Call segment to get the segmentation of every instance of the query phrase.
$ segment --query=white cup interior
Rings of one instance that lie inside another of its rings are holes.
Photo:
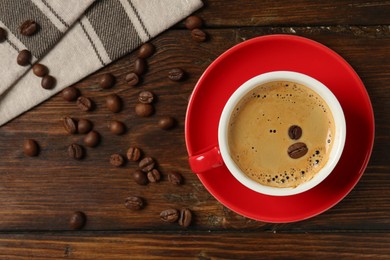
[[[314,187],[323,181],[332,171],[338,162],[341,156],[344,147],[346,135],[346,125],[343,110],[334,94],[323,84],[317,80],[304,74],[290,71],[275,71],[273,72],[265,73],[257,76],[247,81],[237,89],[229,99],[224,108],[220,119],[218,131],[218,140],[221,154],[225,164],[233,176],[240,182],[248,188],[263,194],[277,196],[288,196],[304,192]],[[251,179],[239,168],[231,157],[228,145],[228,126],[231,115],[235,107],[242,98],[250,91],[254,88],[262,84],[273,81],[291,81],[308,87],[321,96],[328,106],[331,111],[335,124],[335,131],[334,142],[330,152],[328,161],[320,171],[310,180],[301,184],[294,188],[280,188],[263,185]]]

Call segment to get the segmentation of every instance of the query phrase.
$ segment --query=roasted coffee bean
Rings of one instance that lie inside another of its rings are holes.
[[[85,136],[83,140],[85,145],[89,147],[94,147],[98,145],[100,141],[100,134],[97,132],[93,130],[92,130]]]
[[[80,93],[78,89],[74,87],[71,86],[66,88],[62,91],[62,96],[64,100],[71,102],[71,101],[75,101],[80,95]]]
[[[85,226],[86,222],[87,219],[85,214],[84,213],[80,211],[77,211],[73,213],[69,220],[69,227],[74,230],[82,229]]]
[[[56,79],[54,77],[50,75],[47,75],[43,77],[41,81],[41,86],[45,89],[50,89],[54,88],[54,87],[56,84]]]
[[[207,37],[207,34],[203,31],[199,29],[194,29],[191,31],[191,35],[193,40],[198,42],[202,42],[206,41]]]
[[[139,102],[144,103],[152,103],[154,99],[154,96],[152,92],[148,91],[142,91],[141,93],[140,91],[138,98]]]
[[[290,147],[289,145],[287,152],[290,157],[294,159],[297,159],[305,155],[308,151],[308,149],[305,143],[299,142],[294,144],[293,143]]]
[[[122,155],[118,154],[112,154],[110,157],[110,164],[116,167],[119,167],[123,165],[124,163],[124,159]]]
[[[145,185],[149,182],[148,181],[147,177],[145,173],[139,170],[135,170],[137,171],[134,171],[132,175],[135,182],[140,185]]]
[[[139,76],[135,73],[132,72],[132,73],[127,74],[125,78],[126,81],[129,86],[136,86],[139,82],[140,81]]]
[[[127,152],[127,156],[128,160],[133,161],[137,161],[141,158],[142,152],[139,148],[135,147],[130,147]]]
[[[62,123],[64,128],[69,134],[73,134],[77,133],[77,124],[75,120],[70,117],[65,117],[62,119]]]
[[[84,119],[80,119],[78,122],[77,127],[78,133],[82,134],[86,134],[92,130],[93,126],[93,125],[90,120]]]
[[[108,73],[106,73],[101,76],[100,77],[99,82],[99,86],[104,89],[107,89],[113,87],[115,83],[115,78],[112,74]]]
[[[79,160],[83,158],[84,154],[84,150],[83,147],[77,144],[71,144],[68,148],[68,154],[71,158]]]
[[[139,75],[141,75],[146,71],[147,65],[146,60],[141,58],[137,58],[134,63],[134,72]]]
[[[199,17],[195,15],[191,15],[193,16],[189,16],[185,21],[185,26],[187,29],[192,30],[198,28],[198,29],[202,27],[203,25],[203,20]]]
[[[125,207],[132,210],[138,210],[142,209],[145,205],[144,200],[140,197],[135,196],[131,196],[131,197],[126,198],[125,203]]]
[[[187,208],[182,208],[180,212],[180,217],[178,222],[180,226],[187,227],[191,224],[192,218],[192,212]]]
[[[153,158],[149,157],[146,157],[142,159],[139,163],[139,167],[142,171],[146,173],[150,171],[154,168],[155,164],[155,162]]]
[[[160,218],[162,221],[172,223],[177,221],[179,217],[179,213],[177,209],[174,209],[170,208],[172,209],[167,209],[161,212],[160,214]]]
[[[106,107],[111,111],[115,113],[117,113],[121,111],[122,107],[122,102],[121,98],[117,95],[116,94],[112,94],[106,97]]]
[[[291,126],[288,130],[288,134],[290,138],[294,140],[298,140],[302,135],[302,131],[301,127],[297,126],[298,125],[295,125]]]
[[[4,42],[7,38],[7,32],[4,28],[0,27],[0,43]]]
[[[156,169],[153,169],[147,173],[147,177],[150,182],[154,183],[160,181],[161,177],[161,176],[160,172]]]
[[[21,66],[26,66],[30,64],[31,62],[32,56],[31,52],[26,49],[25,49],[21,51],[20,51],[17,57],[17,64]]]
[[[119,121],[112,121],[109,125],[110,130],[113,134],[120,135],[125,133],[126,129],[126,128],[125,124]]]
[[[155,47],[150,43],[145,43],[139,48],[138,57],[141,58],[145,59],[148,58],[153,55],[155,51]]]
[[[173,81],[179,81],[183,80],[183,79],[185,75],[185,71],[180,68],[175,68],[171,69],[168,73],[168,78]]]
[[[48,70],[46,66],[38,63],[34,65],[33,64],[32,70],[35,75],[39,77],[43,77],[48,74]]]
[[[152,105],[151,104],[139,103],[135,105],[135,111],[136,115],[143,117],[147,117],[151,116],[154,112],[154,109]]]
[[[78,97],[76,103],[80,110],[85,112],[87,111],[91,111],[93,107],[93,103],[92,103],[91,99],[88,98],[83,96],[79,96],[81,97]]]
[[[176,122],[175,123],[175,119],[171,117],[167,116],[163,117],[159,120],[158,125],[161,129],[168,130],[174,127]]]
[[[20,27],[20,33],[25,36],[31,36],[35,34],[38,31],[39,27],[39,26],[35,21],[31,20],[26,20]]]
[[[39,146],[37,142],[35,140],[31,139],[28,139],[24,141],[23,150],[25,155],[30,157],[37,156],[39,152]]]
[[[177,185],[181,185],[183,182],[183,178],[181,174],[177,172],[172,172],[168,174],[168,181],[172,184]]]

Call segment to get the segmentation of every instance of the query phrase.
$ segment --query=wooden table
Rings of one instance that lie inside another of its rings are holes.
[[[179,24],[152,40],[158,51],[149,60],[149,69],[140,88],[129,88],[123,79],[131,70],[136,54],[130,54],[75,84],[83,94],[93,99],[98,106],[93,113],[83,113],[72,103],[65,102],[59,94],[0,128],[0,259],[7,259],[36,257],[41,259],[58,258],[102,259],[141,258],[169,259],[174,257],[204,259],[227,258],[257,259],[270,257],[351,259],[362,258],[390,258],[390,16],[390,1],[337,1],[207,0],[204,8],[197,12],[205,21],[210,40],[200,44],[192,41],[188,30]],[[376,137],[372,157],[363,177],[351,193],[337,205],[320,215],[301,222],[285,224],[268,224],[243,217],[227,209],[209,194],[189,168],[184,138],[184,121],[188,98],[200,75],[213,60],[230,47],[254,36],[281,33],[298,35],[319,41],[339,53],[353,66],[364,82],[373,104],[376,124]],[[137,167],[131,163],[122,168],[113,168],[108,162],[109,155],[116,152],[124,154],[130,145],[138,145],[147,154],[157,159],[159,168],[165,177],[161,183],[139,186],[132,181],[131,172]],[[69,159],[65,148],[72,142],[80,142],[82,135],[66,135],[59,120],[66,115],[90,119],[104,138],[98,147],[87,150],[88,156],[80,162]],[[159,213],[169,207],[189,207],[195,214],[193,225],[186,229],[176,224],[161,223]],[[133,112],[140,89],[152,90],[158,97],[155,115],[149,118],[137,118]],[[125,101],[124,110],[115,116],[104,107],[105,96],[117,92]],[[25,138],[35,138],[43,148],[38,158],[29,158],[22,154],[22,143]],[[84,211],[88,218],[85,228],[80,231],[71,231],[68,226],[68,220],[73,211]],[[148,206],[139,212],[124,208],[124,199],[130,195],[139,195],[147,200]],[[102,91],[97,85],[98,76],[106,72],[114,73],[118,81],[114,89]],[[129,129],[125,136],[114,136],[108,131],[107,124],[113,118],[124,120]],[[181,67],[188,72],[189,78],[180,84],[167,80],[167,71],[174,67]],[[158,119],[164,115],[173,115],[178,121],[178,126],[170,132],[157,128]],[[185,177],[185,184],[176,188],[165,179],[169,171],[180,171]]]

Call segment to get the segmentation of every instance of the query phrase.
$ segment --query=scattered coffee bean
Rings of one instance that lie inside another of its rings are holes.
[[[34,65],[33,65],[32,69],[34,74],[39,77],[42,77],[48,74],[48,70],[46,66],[38,63]]]
[[[41,82],[41,86],[45,89],[50,89],[54,88],[54,87],[56,84],[56,80],[53,76],[49,75],[47,75],[43,77]]]
[[[125,133],[126,129],[126,128],[125,124],[119,121],[112,121],[109,126],[110,130],[113,134],[120,135]]]
[[[28,139],[24,141],[23,150],[25,155],[30,157],[37,156],[39,152],[39,146],[37,142],[35,140],[31,139]]]
[[[20,27],[20,33],[25,36],[31,36],[35,34],[38,31],[39,27],[39,26],[35,21],[31,20],[26,20]]]
[[[139,163],[139,167],[142,171],[146,173],[152,170],[155,166],[155,162],[153,158],[149,157],[146,157],[142,159]]]
[[[131,197],[126,198],[125,203],[125,207],[132,210],[138,210],[142,209],[145,205],[144,200],[140,197],[135,196],[131,196]]]
[[[137,58],[134,63],[134,72],[139,75],[141,75],[145,72],[147,67],[146,60],[141,58]]]
[[[185,74],[184,70],[183,70],[179,68],[173,68],[175,69],[171,69],[168,73],[168,78],[173,81],[179,81],[183,80],[183,79],[185,75]]]
[[[135,182],[140,185],[145,185],[149,182],[148,181],[147,177],[145,173],[139,170],[135,170],[137,171],[134,171],[132,175]]]
[[[161,129],[167,130],[172,129],[175,125],[175,119],[169,116],[164,116],[166,117],[163,117],[159,120],[158,125]]]
[[[31,52],[26,49],[25,49],[21,51],[20,51],[17,57],[17,64],[21,66],[26,66],[30,64],[32,57],[32,56]]]
[[[130,147],[127,152],[127,156],[128,160],[133,161],[137,161],[141,158],[142,152],[139,148],[135,147]]]
[[[161,177],[161,176],[160,172],[156,169],[153,169],[147,173],[147,177],[150,182],[153,183],[160,181]]]
[[[78,133],[82,134],[86,134],[92,130],[93,126],[93,125],[90,120],[84,119],[80,119],[78,122],[77,127]]]
[[[70,117],[65,117],[62,119],[62,123],[65,130],[70,134],[75,134],[77,131],[77,124],[75,120]]]
[[[192,212],[187,208],[182,208],[180,212],[180,217],[178,222],[180,226],[187,227],[191,224],[192,218]]]
[[[293,144],[290,146],[289,146],[287,151],[289,156],[294,159],[297,159],[305,155],[308,151],[308,149],[305,143],[299,142],[294,144]]]
[[[142,91],[141,93],[140,91],[138,98],[139,102],[147,104],[150,103],[152,103],[154,99],[154,96],[152,92],[148,91]]]
[[[179,213],[177,209],[166,209],[160,213],[160,218],[162,221],[172,223],[177,221],[179,217]]]
[[[97,132],[93,130],[92,129],[84,138],[84,144],[89,147],[94,147],[98,145],[100,141],[100,134]]]
[[[150,43],[145,43],[139,48],[138,57],[141,58],[145,59],[148,58],[153,55],[155,51],[155,47]]]
[[[119,167],[123,165],[124,163],[124,159],[122,155],[118,154],[112,154],[110,157],[110,164],[116,167]]]
[[[68,148],[68,154],[71,158],[79,160],[83,158],[84,154],[84,150],[83,147],[77,144],[71,144]]]
[[[184,24],[187,29],[192,30],[198,28],[198,29],[202,27],[203,25],[203,21],[199,16],[193,15],[191,16],[190,16],[186,19]]]
[[[139,103],[135,105],[135,111],[136,115],[143,117],[147,117],[151,116],[154,112],[154,109],[152,105],[151,104]]]
[[[74,87],[71,86],[66,88],[62,91],[62,96],[64,100],[71,102],[71,101],[75,101],[80,95],[80,93],[78,89]]]
[[[122,102],[121,98],[117,95],[116,94],[112,94],[106,97],[106,107],[112,112],[117,113],[121,111],[122,107]]]
[[[108,73],[106,73],[102,75],[99,80],[99,86],[104,89],[107,89],[113,87],[115,83],[115,78],[112,74]]]
[[[7,38],[7,32],[4,28],[0,27],[0,43],[4,42]]]
[[[91,99],[88,98],[83,96],[79,96],[81,97],[78,97],[76,103],[80,110],[85,112],[87,111],[91,111],[93,107],[93,103],[92,103]]]
[[[70,218],[69,223],[69,227],[74,230],[82,229],[85,225],[86,223],[86,219],[87,219],[85,214],[84,213],[80,211],[75,211]]]
[[[206,33],[203,31],[199,29],[194,29],[191,31],[191,35],[193,40],[198,42],[202,42],[206,41],[207,37]]]
[[[126,81],[129,86],[136,86],[139,82],[140,81],[139,76],[135,73],[132,72],[132,73],[127,74],[125,78]]]
[[[176,185],[181,185],[183,182],[183,178],[181,174],[177,172],[170,172],[172,173],[168,174],[168,181],[173,184]]]
[[[294,140],[298,140],[302,135],[302,131],[301,127],[297,126],[298,125],[295,125],[291,126],[288,130],[288,134],[290,138]]]

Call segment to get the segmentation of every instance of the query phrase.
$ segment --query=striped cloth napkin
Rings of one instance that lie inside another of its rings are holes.
[[[0,60],[0,76],[8,80],[0,85],[0,126],[17,116],[35,106],[70,85],[135,49],[142,44],[181,20],[202,6],[202,0],[97,0],[84,12],[85,8],[94,1],[69,0],[65,1],[57,0],[0,0],[0,26],[6,29],[8,34],[6,42],[0,43],[0,57],[6,57],[7,61]],[[58,82],[53,90],[47,90],[40,87],[41,79],[33,74],[30,67],[21,67],[16,64],[17,51],[26,47],[32,52],[34,59],[47,66]],[[42,31],[30,38],[26,39],[18,34],[19,24],[31,17],[41,23]],[[17,9],[20,16],[17,20],[8,18],[2,13]],[[40,15],[44,13],[46,17],[36,17],[38,8]],[[44,38],[43,32],[51,37]],[[21,4],[29,2],[29,6]],[[2,4],[7,1],[7,5]],[[73,5],[74,9],[69,6]]]

